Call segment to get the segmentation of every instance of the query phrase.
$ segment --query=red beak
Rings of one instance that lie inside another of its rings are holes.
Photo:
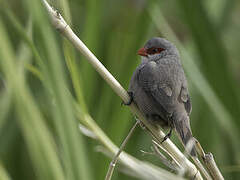
[[[147,56],[148,55],[146,49],[144,48],[140,48],[137,53],[138,55],[143,56]]]

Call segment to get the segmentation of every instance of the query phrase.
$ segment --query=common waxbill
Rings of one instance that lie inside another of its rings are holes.
[[[178,50],[172,43],[165,39],[157,37],[155,37],[147,41],[143,48],[139,49],[138,55],[142,56],[142,61],[134,73],[130,82],[129,92],[132,97],[132,99],[150,122],[154,124],[159,124],[162,128],[169,127],[171,131],[165,136],[164,141],[171,136],[172,129],[175,129],[182,141],[184,145],[193,137],[190,126],[189,117],[192,108],[187,85],[187,81],[180,60],[180,56]],[[190,151],[191,155],[196,156],[196,152],[194,148]]]

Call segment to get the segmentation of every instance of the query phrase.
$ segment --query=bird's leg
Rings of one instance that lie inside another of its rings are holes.
[[[161,143],[164,143],[162,142],[166,141],[166,139],[170,138],[172,133],[173,128],[171,126],[170,128],[170,132],[169,130],[168,134],[166,134]]]
[[[127,92],[130,98],[130,99],[126,104],[123,100],[121,104],[122,105],[131,105],[131,104],[133,101],[133,92]]]

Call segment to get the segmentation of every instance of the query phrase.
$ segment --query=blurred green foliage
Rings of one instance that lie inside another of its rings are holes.
[[[121,100],[101,78],[84,58],[58,33],[51,27],[41,1],[21,0],[11,0],[7,2],[2,0],[0,4],[0,179],[103,179],[107,170],[110,159],[96,151],[97,142],[81,135],[78,129],[78,120],[74,115],[72,95],[82,109],[90,114],[97,123],[114,142],[119,145],[135,121],[127,108],[120,106]],[[174,42],[182,55],[182,62],[189,80],[193,109],[191,117],[191,123],[194,136],[200,141],[205,150],[213,153],[216,161],[226,179],[240,179],[240,173],[240,123],[239,119],[240,113],[240,50],[240,25],[239,21],[240,11],[240,1],[232,0],[193,1],[187,0],[180,1],[174,0],[165,1],[129,0],[89,0],[81,1],[53,0],[49,2],[60,11],[76,33],[122,85],[127,88],[131,75],[141,59],[135,55],[137,51],[148,39],[154,36],[164,37]],[[150,151],[151,142],[149,136],[139,128],[126,146],[126,151],[140,159],[149,161],[160,166],[161,162],[155,158],[147,155],[143,157],[140,150]],[[134,179],[121,173],[115,172],[114,179]],[[173,135],[172,139],[181,147],[177,138]]]

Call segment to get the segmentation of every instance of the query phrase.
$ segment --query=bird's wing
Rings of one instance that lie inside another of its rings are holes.
[[[185,104],[184,105],[186,111],[189,116],[192,110],[192,106],[190,98],[186,84],[184,83],[181,88],[180,96],[178,97],[180,97],[179,101]]]
[[[172,107],[171,109],[172,101],[172,93],[173,93],[172,89],[168,84],[163,82],[162,79],[165,77],[161,77],[160,72],[157,71],[156,66],[157,66],[155,62],[148,62],[144,67],[139,70],[138,79],[139,86],[146,92],[148,96],[152,98],[154,101],[155,102],[161,106],[167,113],[172,114]],[[165,74],[161,75],[164,76],[164,75]]]
[[[186,110],[189,115],[191,111],[191,104],[187,89],[185,85],[182,86],[180,94],[173,94],[177,92],[171,87],[172,82],[165,80],[170,78],[166,77],[163,76],[167,76],[166,73],[161,73],[155,62],[148,62],[144,67],[139,70],[138,78],[138,82],[139,84],[143,89],[153,100],[159,104],[161,108],[161,113],[162,111],[162,107],[167,113],[172,114],[174,109],[175,109],[176,103],[176,96],[178,100],[178,101],[183,103]]]

